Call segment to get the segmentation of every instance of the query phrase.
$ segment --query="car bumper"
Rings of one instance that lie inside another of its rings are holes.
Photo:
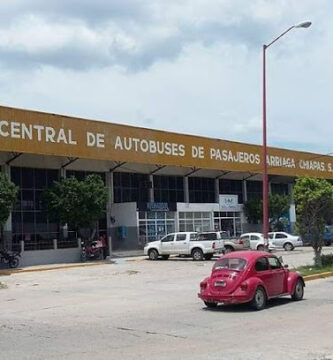
[[[235,304],[246,303],[252,300],[249,298],[248,294],[242,296],[240,295],[233,295],[235,294],[227,295],[218,295],[206,293],[198,293],[198,297],[202,300],[208,302],[212,302],[226,304]]]

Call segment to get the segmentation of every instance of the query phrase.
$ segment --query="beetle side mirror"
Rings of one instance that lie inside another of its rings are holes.
[[[288,264],[284,264],[283,267],[286,269],[288,269],[289,265],[288,267]]]

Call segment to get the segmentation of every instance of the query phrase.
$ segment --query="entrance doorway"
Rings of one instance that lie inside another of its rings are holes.
[[[242,231],[241,215],[240,212],[214,212],[214,227],[216,231],[226,231],[230,234],[229,235],[233,237],[241,235]]]

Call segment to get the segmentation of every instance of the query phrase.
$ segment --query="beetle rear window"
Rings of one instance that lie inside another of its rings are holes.
[[[214,264],[213,270],[219,270],[224,269],[235,270],[239,271],[244,270],[245,266],[246,266],[247,262],[245,259],[241,258],[223,258],[219,260]]]

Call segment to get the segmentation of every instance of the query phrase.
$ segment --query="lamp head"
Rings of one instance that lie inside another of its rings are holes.
[[[296,28],[308,28],[310,27],[312,23],[309,21],[305,22],[303,22],[299,24],[294,26]]]

